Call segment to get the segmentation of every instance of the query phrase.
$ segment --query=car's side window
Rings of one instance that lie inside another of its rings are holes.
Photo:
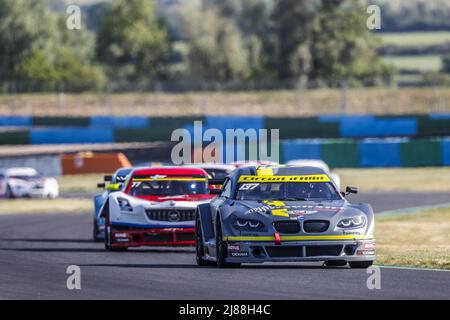
[[[227,178],[222,188],[220,196],[230,198],[231,196],[231,183],[229,178]]]

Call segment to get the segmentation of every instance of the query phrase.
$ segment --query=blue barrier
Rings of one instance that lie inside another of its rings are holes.
[[[32,117],[24,116],[0,116],[0,126],[21,126],[28,127],[32,125]]]
[[[450,114],[448,113],[431,113],[430,115],[429,113],[429,118],[435,120],[441,120],[450,119]]]
[[[222,133],[224,141],[226,138],[226,130],[228,129],[232,130],[241,129],[245,131],[249,129],[257,130],[256,131],[257,136],[259,136],[259,130],[264,128],[264,117],[250,117],[232,116],[208,116],[202,124],[202,129],[203,135],[207,129],[217,129]],[[193,138],[194,136],[194,124],[189,124],[183,128],[188,130]]]
[[[388,140],[384,141],[380,140],[370,141],[364,141],[359,143],[358,145],[360,161],[360,167],[401,167],[400,146],[401,141],[397,139],[398,140]]]
[[[441,142],[442,144],[441,149],[442,147],[442,165],[446,166],[450,166],[450,138],[446,138]]]
[[[93,116],[90,121],[91,126],[103,126],[117,128],[148,128],[150,125],[150,119],[147,117],[132,116],[128,117],[103,116]]]
[[[367,137],[379,137],[402,136],[411,136],[417,134],[417,120],[412,118],[402,118],[400,119],[358,119],[360,120],[353,119],[351,120],[347,119],[342,121],[340,130],[342,137],[350,138]]]
[[[257,116],[207,116],[204,126],[210,128],[215,128],[221,130],[224,134],[226,129],[241,129],[245,130],[250,129],[258,130],[264,128],[264,117],[260,116],[256,117]]]
[[[321,159],[321,140],[288,140],[286,141],[281,141],[281,160],[285,162],[292,160],[299,159]]]
[[[357,123],[361,121],[365,122],[374,120],[376,118],[372,115],[348,115],[336,114],[332,114],[330,115],[320,115],[319,118],[319,122],[337,122],[341,123],[345,121],[350,123],[353,122]]]
[[[341,137],[346,138],[378,137],[401,136],[411,136],[417,134],[417,119],[412,117],[398,118],[391,118],[393,119],[385,118],[381,119],[371,115],[322,115],[318,117],[320,122],[339,122],[340,126],[340,131]]]
[[[63,144],[86,143],[110,143],[114,142],[114,134],[112,128],[53,128],[49,129],[30,129],[30,138],[31,144]]]

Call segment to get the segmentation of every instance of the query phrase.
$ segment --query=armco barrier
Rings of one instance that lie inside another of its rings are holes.
[[[32,125],[32,118],[27,116],[0,116],[0,126],[11,126],[9,127],[15,126],[19,126],[28,127]]]
[[[388,139],[386,140],[372,140],[360,142],[358,145],[359,151],[359,165],[362,167],[401,167],[400,146],[400,140],[396,139]]]
[[[34,117],[32,120],[32,126],[47,127],[88,127],[90,124],[90,117]]]
[[[317,117],[310,117],[308,118],[266,118],[265,123],[265,128],[270,129],[280,129],[280,139],[296,139],[319,138],[339,138],[340,136],[338,123],[321,123]]]
[[[410,141],[400,144],[400,150],[401,154],[402,166],[407,167],[440,166],[442,165],[442,145],[441,141],[435,140],[423,140],[419,141]]]
[[[85,128],[92,127],[110,127],[117,130],[117,141],[132,141],[139,136],[139,131],[132,131],[130,135],[126,130],[141,129],[146,141],[153,141],[166,136],[177,128],[184,128],[191,129],[194,120],[203,120],[204,129],[217,128],[223,132],[227,129],[234,129],[238,128],[247,129],[280,129],[280,139],[349,138],[359,138],[408,137],[418,138],[423,137],[450,136],[450,114],[393,115],[378,116],[372,115],[323,115],[315,117],[281,118],[257,116],[218,116],[196,117],[157,117],[135,116],[102,116],[80,117],[42,117],[10,116],[0,116],[0,126],[14,127],[18,126],[25,127],[81,127]],[[152,131],[144,131],[149,128]],[[145,141],[142,137],[140,141]]]
[[[321,143],[321,151],[322,159],[330,166],[334,168],[351,167],[359,167],[359,159],[358,146],[356,142],[354,141],[343,139],[339,140],[326,140]]]
[[[123,153],[94,153],[89,152],[85,153],[73,154],[61,155],[61,162],[63,175],[92,173],[106,173],[113,172],[122,167],[131,167],[131,164]]]
[[[170,141],[172,132],[177,129],[186,127],[193,124],[195,120],[196,121],[204,121],[204,118],[200,117],[174,117],[172,118],[169,117],[165,118],[151,118],[150,128],[124,129],[114,129],[115,142],[132,142],[155,141]]]
[[[398,138],[396,139],[365,139],[358,142],[354,142],[350,140],[325,140],[321,139],[313,140],[287,140],[281,142],[282,157],[281,161],[285,162],[290,160],[301,159],[323,159],[331,168],[344,167],[419,167],[450,166],[450,138],[442,139],[433,139],[411,140],[407,138]]]
[[[30,129],[30,140],[32,144],[56,144],[91,143],[110,143],[114,142],[113,129],[109,128],[100,128],[102,129],[94,128],[49,128],[44,129]]]
[[[146,117],[132,116],[127,117],[123,116],[124,117],[102,116],[93,116],[90,120],[90,126],[100,126],[118,128],[148,128],[150,125],[150,118]]]
[[[29,138],[30,135],[28,130],[10,130],[12,131],[8,131],[0,132],[0,145],[26,145],[30,143]]]
[[[377,117],[370,115],[341,116],[337,115],[328,115],[326,116],[320,116],[319,118],[321,122],[330,124],[337,123],[339,124],[340,132],[340,136],[346,138],[384,137],[407,136],[413,136],[417,135],[417,119],[412,117],[394,117],[390,118],[386,117]]]
[[[303,140],[291,141],[287,141],[282,141],[280,146],[281,150],[281,161],[286,162],[291,160],[302,159],[322,159],[321,150],[321,140]]]
[[[445,139],[441,142],[442,144],[442,164],[445,166],[450,166],[450,139],[448,138],[446,139]]]

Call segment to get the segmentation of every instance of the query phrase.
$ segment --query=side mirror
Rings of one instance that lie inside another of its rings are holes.
[[[111,182],[112,180],[112,175],[105,175],[104,177],[104,181],[107,182]]]
[[[109,191],[113,192],[121,190],[120,189],[120,184],[109,184],[106,189]]]
[[[219,195],[221,193],[221,189],[215,188],[214,189],[210,189],[210,194],[215,195]]]
[[[358,192],[358,188],[356,187],[347,186],[346,189],[346,195],[351,194],[357,194]]]
[[[98,183],[97,186],[97,188],[104,189],[106,188],[106,184],[104,183]]]

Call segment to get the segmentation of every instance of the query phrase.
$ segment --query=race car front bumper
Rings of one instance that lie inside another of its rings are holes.
[[[373,261],[376,259],[375,246],[375,239],[362,239],[358,240],[307,241],[284,241],[280,243],[271,241],[227,241],[227,256],[226,261],[232,263],[259,263],[268,262],[325,261]]]
[[[118,230],[112,227],[111,233],[112,239],[111,246],[116,248],[148,246],[195,246],[195,228],[141,228],[126,230]]]

